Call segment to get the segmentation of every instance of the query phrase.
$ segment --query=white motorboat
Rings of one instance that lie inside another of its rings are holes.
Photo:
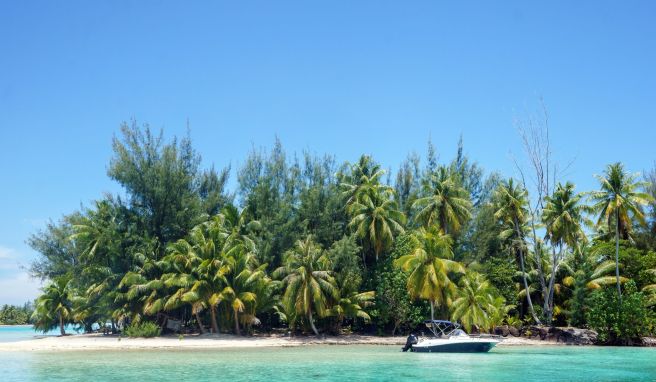
[[[467,334],[461,329],[459,324],[443,320],[429,320],[424,322],[435,336],[419,340],[416,344],[410,344],[409,349],[414,352],[450,352],[457,353],[480,352],[488,352],[500,341],[493,338],[472,337]]]

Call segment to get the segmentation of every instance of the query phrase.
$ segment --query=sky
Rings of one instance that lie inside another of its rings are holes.
[[[443,162],[453,158],[459,136],[463,136],[465,152],[487,170],[515,176],[513,158],[525,163],[515,120],[525,120],[539,111],[542,99],[548,111],[554,157],[563,164],[572,163],[564,177],[576,183],[579,192],[597,187],[593,175],[601,173],[606,164],[620,160],[634,173],[650,168],[656,159],[653,148],[656,137],[656,3],[652,1],[452,2],[430,1],[41,1],[0,1],[0,303],[19,304],[36,297],[41,282],[29,278],[25,269],[36,255],[25,242],[29,235],[108,192],[122,192],[105,174],[111,155],[111,141],[123,122],[133,120],[164,130],[166,136],[184,135],[188,127],[205,166],[238,168],[253,147],[270,147],[277,136],[289,152],[332,153],[341,161],[353,161],[365,152],[393,171],[412,150],[423,156],[430,136]]]

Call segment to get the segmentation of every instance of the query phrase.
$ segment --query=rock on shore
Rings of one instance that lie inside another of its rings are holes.
[[[494,328],[494,334],[504,337],[512,336],[515,337],[525,337],[531,339],[551,342],[562,343],[570,345],[594,345],[597,340],[597,333],[593,330],[569,327],[556,327],[534,326],[524,327],[520,329],[506,325]]]

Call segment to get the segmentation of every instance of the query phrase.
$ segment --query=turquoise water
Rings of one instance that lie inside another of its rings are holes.
[[[484,354],[435,354],[401,353],[398,346],[321,346],[227,350],[143,351],[84,351],[23,353],[19,352],[0,352],[2,363],[2,381],[167,381],[307,381],[419,381],[428,380],[451,381],[612,381],[624,380],[637,381],[656,381],[656,349],[641,348],[585,347],[501,347]]]
[[[45,336],[53,336],[60,335],[59,329],[52,330],[46,333],[39,332],[35,332],[31,325],[18,325],[14,326],[0,326],[0,343],[5,342],[12,342],[24,340],[37,338]],[[67,333],[71,334],[75,333],[72,326],[68,326],[64,329],[66,329]]]

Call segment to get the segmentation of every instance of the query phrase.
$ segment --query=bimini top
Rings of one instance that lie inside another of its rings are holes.
[[[439,337],[443,335],[448,335],[452,332],[460,328],[460,324],[445,320],[427,320],[423,322],[426,326],[428,328],[432,331],[435,336]]]
[[[445,324],[449,325],[460,326],[457,324],[447,320],[425,320],[424,323],[427,324],[435,323],[436,324]]]

